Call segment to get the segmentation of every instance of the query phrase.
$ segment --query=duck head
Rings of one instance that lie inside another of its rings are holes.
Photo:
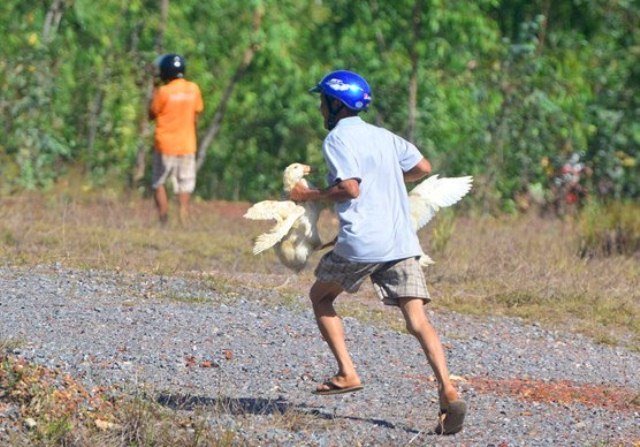
[[[284,172],[283,179],[284,189],[287,193],[291,191],[295,185],[297,183],[302,180],[305,176],[311,172],[311,167],[307,165],[299,163],[295,163],[288,165]]]

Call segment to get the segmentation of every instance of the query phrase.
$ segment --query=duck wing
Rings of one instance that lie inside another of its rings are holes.
[[[256,204],[251,207],[243,217],[254,220],[276,220],[277,224],[267,232],[260,235],[256,238],[253,248],[253,254],[258,254],[272,247],[281,241],[289,232],[298,219],[305,214],[305,208],[292,201],[264,201]]]
[[[298,205],[294,202],[289,200],[278,201],[272,200],[265,200],[252,205],[242,217],[253,220],[271,220],[282,221],[294,211]]]
[[[470,191],[473,178],[470,176],[447,178],[439,178],[437,174],[428,178],[415,187],[409,194],[410,207],[412,220],[416,231],[425,226],[441,208],[450,206],[456,203]]]

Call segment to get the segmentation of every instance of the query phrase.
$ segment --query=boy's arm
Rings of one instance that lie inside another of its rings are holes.
[[[291,191],[289,195],[290,199],[297,202],[312,201],[318,201],[327,200],[337,202],[343,201],[356,198],[359,196],[359,182],[355,179],[348,179],[340,182],[335,185],[325,189],[311,189],[306,186],[302,182],[298,182]]]
[[[429,162],[426,158],[422,158],[413,168],[403,174],[405,182],[414,182],[419,180],[431,173],[431,166]]]

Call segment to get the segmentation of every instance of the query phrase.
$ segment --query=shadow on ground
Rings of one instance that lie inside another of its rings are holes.
[[[247,397],[235,398],[223,396],[216,398],[201,396],[173,394],[161,394],[155,399],[158,403],[174,410],[185,410],[189,411],[197,409],[209,408],[233,415],[245,415],[250,414],[254,415],[289,414],[296,412],[306,415],[328,420],[347,420],[367,423],[384,428],[402,430],[409,433],[418,434],[422,432],[381,419],[371,418],[362,418],[353,416],[337,415],[327,410],[307,407],[303,405],[293,404],[282,398],[270,399]]]

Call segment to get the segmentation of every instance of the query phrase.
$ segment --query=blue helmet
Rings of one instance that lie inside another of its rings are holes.
[[[367,109],[372,99],[370,87],[365,79],[356,73],[345,70],[338,70],[328,74],[314,87],[309,92],[321,93],[337,99],[343,103],[346,107],[354,111],[362,111]]]

